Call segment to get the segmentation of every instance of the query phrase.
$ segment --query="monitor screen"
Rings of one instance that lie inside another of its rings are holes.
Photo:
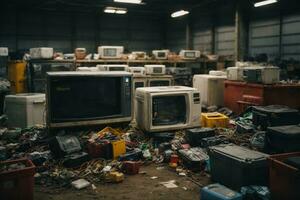
[[[104,118],[121,114],[122,110],[121,106],[122,104],[121,92],[122,82],[122,77],[91,77],[85,76],[77,77],[67,76],[60,78],[52,78],[50,85],[50,98],[51,108],[50,113],[52,122],[61,122],[83,120],[91,120]]]
[[[196,57],[195,52],[185,52],[185,57],[190,58],[195,58]]]
[[[152,124],[153,126],[166,125],[171,125],[183,123],[183,124],[186,123],[186,112],[187,114],[186,105],[186,99],[184,95],[177,95],[175,96],[154,96],[152,100]]]
[[[103,55],[107,57],[116,57],[117,55],[117,49],[115,48],[104,48],[103,51]]]
[[[150,83],[150,87],[167,86],[170,86],[170,81],[168,80],[151,80]]]

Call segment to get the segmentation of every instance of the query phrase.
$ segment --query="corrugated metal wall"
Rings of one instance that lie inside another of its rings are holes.
[[[169,17],[167,21],[166,36],[166,47],[172,51],[177,52],[178,52],[182,49],[185,49],[186,47],[186,29],[187,19],[186,17],[172,18]]]
[[[21,50],[26,50],[31,47],[48,46],[54,47],[56,51],[69,52],[73,52],[74,48],[79,47],[85,47],[90,52],[95,52],[98,45],[123,45],[127,51],[138,50],[149,50],[162,48],[163,44],[163,37],[161,29],[161,22],[159,16],[148,15],[134,16],[130,14],[120,16],[120,15],[103,14],[99,15],[93,14],[73,14],[46,12],[30,12],[24,11],[20,12],[12,11],[7,13],[1,12],[0,17],[1,30],[0,35],[0,46],[5,46],[9,47],[10,51]]]

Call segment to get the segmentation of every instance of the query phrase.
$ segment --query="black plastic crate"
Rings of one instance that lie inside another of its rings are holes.
[[[204,138],[211,137],[215,135],[215,129],[209,128],[195,128],[191,129],[187,129],[185,133],[185,137],[188,143],[192,146],[200,146],[201,144],[201,140]]]
[[[239,191],[242,186],[255,185],[267,185],[268,181],[268,170],[267,159],[268,155],[266,154],[251,150],[244,147],[239,146],[232,144],[221,144],[221,145],[210,147],[209,150],[210,163],[212,180],[220,183],[235,190]]]
[[[288,126],[284,126],[270,127],[267,129],[265,141],[265,146],[264,148],[266,152],[271,153],[284,153],[295,152],[300,151],[300,125],[290,125]]]

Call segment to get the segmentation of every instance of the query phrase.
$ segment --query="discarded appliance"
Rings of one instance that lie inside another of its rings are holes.
[[[145,70],[147,75],[165,75],[166,73],[166,66],[164,65],[144,65]]]
[[[37,93],[20,93],[22,94],[11,95],[7,95],[5,98],[5,107],[4,109],[8,119],[7,123],[9,127],[17,127],[24,128],[31,127],[35,125],[43,125],[45,122],[45,102],[46,102],[45,98],[45,94]]]
[[[96,65],[96,67],[97,67],[99,71],[114,71],[123,72],[121,71],[128,72],[129,70],[129,66],[127,65],[119,65],[115,64],[113,65]]]
[[[201,190],[201,192],[200,196],[201,200],[243,200],[243,196],[241,194],[226,187],[217,183],[203,187]]]
[[[155,59],[161,60],[165,60],[168,59],[168,56],[170,52],[170,50],[153,50],[152,53]]]
[[[132,99],[131,90],[132,74],[125,72],[49,72],[47,75],[47,91],[46,95],[47,103],[47,127],[52,128],[71,127],[78,126],[97,125],[111,123],[128,123],[132,120],[131,111],[131,97]]]
[[[99,46],[98,49],[98,53],[100,58],[105,59],[119,59],[121,58],[124,51],[124,47],[122,46]]]
[[[209,158],[207,154],[202,149],[198,147],[193,147],[195,148],[186,149],[182,149],[178,151],[179,156],[183,162],[184,165],[188,168],[194,171],[200,171],[205,169],[206,163],[206,162]]]
[[[276,67],[262,67],[258,66],[260,67],[245,67],[243,72],[244,76],[244,79],[246,82],[255,83],[272,84],[280,82],[280,68]]]
[[[179,52],[179,56],[183,59],[188,60],[195,60],[200,57],[200,51],[194,50],[182,50]]]
[[[178,86],[170,86],[168,87],[159,87],[137,88],[136,93],[136,121],[138,126],[143,130],[149,132],[156,132],[169,130],[173,130],[185,128],[200,127],[199,117],[201,113],[200,95],[196,89],[188,87]]]
[[[193,146],[199,146],[201,145],[201,141],[203,138],[212,137],[215,135],[215,129],[211,128],[195,128],[191,129],[187,129],[185,132],[185,137],[188,143]]]
[[[30,48],[30,55],[32,59],[49,59],[53,58],[53,54],[54,52],[53,48],[47,47],[40,47],[36,48]]]

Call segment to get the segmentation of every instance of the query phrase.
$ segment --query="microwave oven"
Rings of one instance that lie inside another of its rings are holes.
[[[276,67],[272,67],[270,66],[266,67],[262,66],[259,66],[255,67],[244,67],[243,70],[244,79],[246,82],[255,83],[272,84],[280,82],[280,68]]]
[[[96,65],[96,67],[97,67],[99,71],[125,71],[125,72],[129,71],[129,69],[128,65],[118,65],[114,64],[116,65]]]
[[[202,105],[209,106],[214,106],[212,105],[219,106],[223,106],[224,104],[224,81],[228,78],[225,76],[217,76],[205,74],[202,74],[198,75],[194,75],[193,80],[193,87],[197,89],[200,92],[201,96],[201,101]]]
[[[125,72],[80,72],[51,72],[47,73],[47,91],[46,93],[47,127],[52,128],[73,127],[78,126],[99,125],[117,123],[125,123],[130,122],[132,118],[131,111],[131,105],[132,93],[131,89],[132,85],[132,74]]]
[[[173,78],[173,76],[169,75],[165,75],[161,76],[147,76],[147,87],[151,87],[168,86],[172,86],[174,81]]]
[[[165,75],[166,73],[166,69],[165,65],[147,65],[143,66],[145,67],[146,74],[149,75]]]
[[[129,67],[129,73],[130,71],[133,75],[137,75],[142,76],[146,74],[145,68],[143,67]]]
[[[77,67],[76,71],[99,71],[98,67]]]
[[[244,73],[243,75],[244,68],[242,67],[229,67],[225,70],[227,70],[227,78],[228,80],[237,81],[243,81],[244,79]]]
[[[121,58],[124,51],[124,47],[122,46],[99,46],[98,49],[98,53],[100,58],[105,59],[117,59]]]
[[[39,47],[37,48],[30,48],[30,53],[31,59],[52,59],[53,57],[54,52],[53,48],[49,47]]]
[[[136,103],[136,114],[135,119],[138,127],[147,132],[153,132],[174,130],[190,128],[195,127],[199,127],[200,125],[201,106],[200,99],[200,93],[196,89],[188,87],[180,86],[170,86],[168,87],[153,87],[137,88],[135,97]]]
[[[168,59],[168,56],[170,52],[170,50],[153,50],[152,53],[155,59],[165,60]]]
[[[180,58],[188,60],[194,60],[200,58],[200,51],[194,50],[181,50],[179,54]]]

